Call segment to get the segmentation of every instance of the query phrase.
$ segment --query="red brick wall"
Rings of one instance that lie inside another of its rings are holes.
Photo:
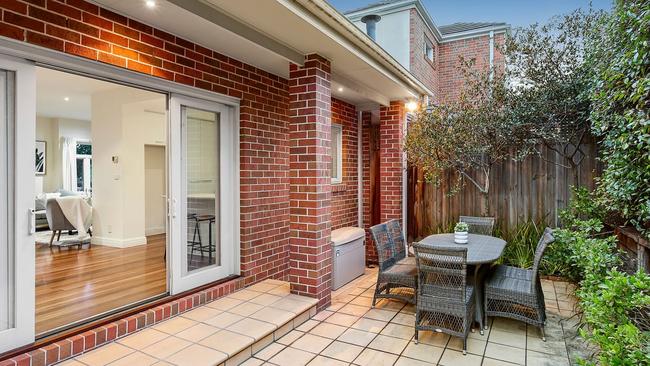
[[[240,131],[241,205],[241,268],[247,284],[269,277],[284,278],[288,271],[289,225],[289,137],[288,115],[289,101],[287,80],[186,40],[82,0],[32,0],[28,1],[0,0],[0,35],[66,53],[136,71],[145,74],[212,91],[241,99]]]
[[[332,230],[348,226],[358,226],[358,145],[358,129],[357,114],[355,106],[332,97],[332,110],[331,118],[332,124],[339,124],[342,128],[342,182],[337,184],[332,184],[332,196],[331,200],[332,216]]]
[[[439,89],[440,101],[448,100],[452,100],[458,97],[463,85],[463,78],[458,69],[460,65],[460,56],[468,60],[475,59],[475,67],[480,68],[485,68],[489,67],[489,35],[483,35],[477,37],[459,40],[441,44],[439,52],[439,80],[440,78]],[[504,43],[504,33],[495,34],[494,66],[498,67],[502,67],[504,63],[504,58],[498,51],[496,45]]]
[[[373,199],[371,189],[371,151],[374,147],[371,147],[371,112],[362,112],[362,167],[363,171],[362,175],[363,183],[363,221],[366,232],[366,263],[378,263],[378,258],[377,253],[371,237],[369,229],[373,224],[372,216],[373,214]]]
[[[428,88],[435,94],[438,90],[438,52],[439,46],[432,32],[430,31],[425,22],[419,14],[416,9],[410,9],[410,72]],[[426,56],[425,40],[430,41],[434,48],[434,60],[432,63]],[[434,95],[434,99],[438,96]]]
[[[294,64],[290,66],[290,226],[290,266],[289,277],[292,293],[318,298],[319,309],[326,307],[331,302],[331,245],[330,241],[331,227],[331,158],[330,154],[331,114],[331,104],[330,65],[329,61],[317,55],[307,55],[303,68]]]
[[[402,187],[403,169],[402,150],[403,132],[405,117],[405,110],[404,103],[400,101],[392,101],[389,106],[380,106],[380,154],[380,190],[381,222],[402,218]]]

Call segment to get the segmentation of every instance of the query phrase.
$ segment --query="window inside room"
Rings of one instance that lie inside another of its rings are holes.
[[[342,181],[342,126],[338,125],[332,124],[331,129],[331,162],[332,160],[331,169],[331,175],[332,183],[341,183]]]
[[[76,147],[76,188],[78,192],[84,192],[90,194],[92,190],[92,146],[90,142],[77,142]]]

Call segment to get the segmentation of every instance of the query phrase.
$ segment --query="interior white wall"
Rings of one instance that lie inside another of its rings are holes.
[[[400,11],[387,14],[381,14],[381,19],[376,25],[376,42],[396,60],[409,71],[410,63],[410,9]],[[359,20],[352,22],[365,33],[366,31],[366,25]]]
[[[145,235],[152,235],[161,234],[166,232],[166,169],[165,146],[146,145],[144,151],[145,177]]]
[[[144,154],[145,145],[164,145],[166,140],[165,96],[131,88],[118,88],[118,89],[94,93],[91,99],[92,108],[93,174],[93,243],[112,246],[123,247],[146,244],[145,221],[145,177]],[[113,163],[113,157],[117,157],[117,163]]]

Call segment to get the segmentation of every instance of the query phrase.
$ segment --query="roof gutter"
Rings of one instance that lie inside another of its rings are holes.
[[[441,43],[456,41],[462,39],[472,38],[478,36],[503,33],[509,33],[511,28],[510,24],[506,24],[502,25],[494,26],[478,28],[473,30],[462,32],[453,33],[443,36]]]
[[[364,33],[340,13],[323,0],[277,0],[293,12],[311,22],[315,25],[328,28],[323,30],[334,39],[349,50],[357,53],[362,52],[361,56],[365,55],[364,60],[390,78],[408,88],[415,97],[426,95],[435,95],[429,89]]]

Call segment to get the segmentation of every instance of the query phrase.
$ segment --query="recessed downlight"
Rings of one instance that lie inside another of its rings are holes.
[[[338,92],[343,92],[344,90],[344,88],[343,87],[339,87],[338,90]]]
[[[149,8],[154,8],[156,6],[156,2],[153,0],[146,0],[145,3],[145,5]]]
[[[63,98],[64,101],[67,102],[71,99],[70,98],[66,96],[66,97]]]

